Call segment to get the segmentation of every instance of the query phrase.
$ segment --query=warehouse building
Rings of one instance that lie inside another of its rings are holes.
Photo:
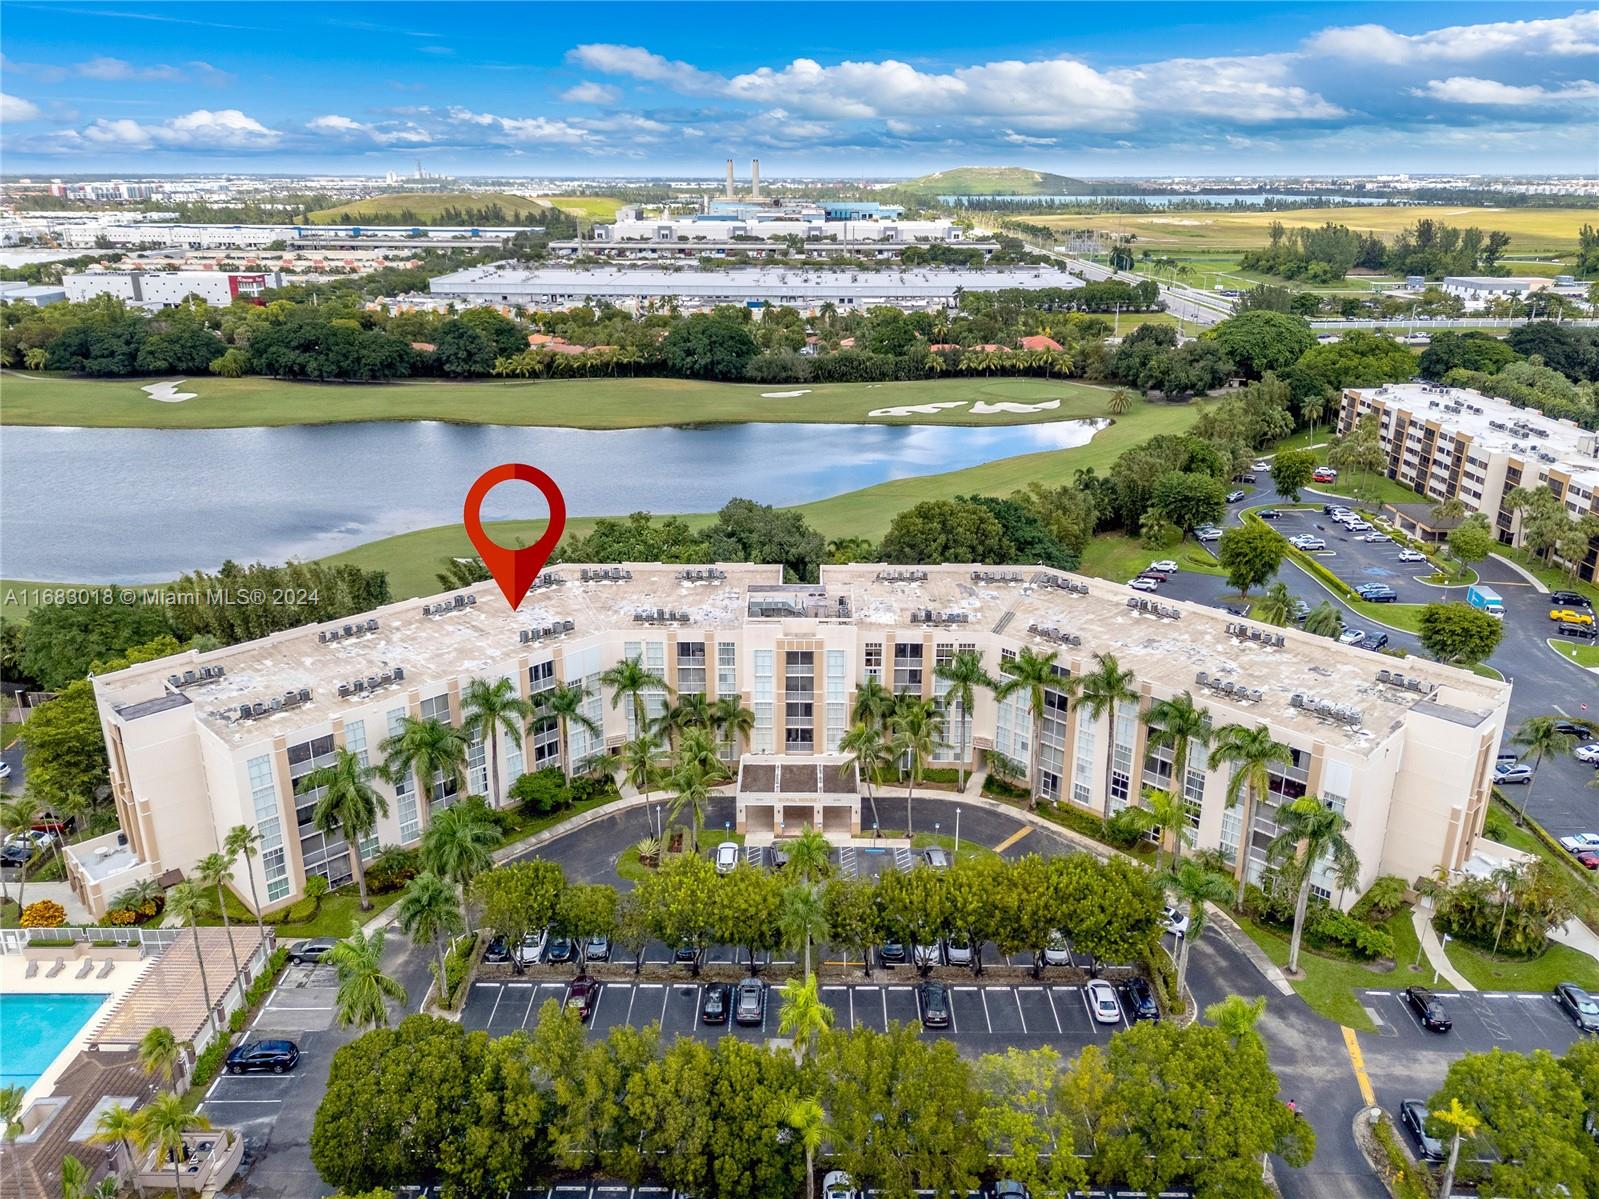
[[[214,306],[227,306],[238,298],[254,299],[269,289],[282,287],[282,275],[274,270],[247,273],[202,270],[194,271],[106,271],[76,272],[62,277],[66,298],[76,302],[104,295],[116,296],[133,306],[148,308],[174,307],[193,294]]]
[[[1222,850],[1248,878],[1262,877],[1279,807],[1311,792],[1343,812],[1361,865],[1358,886],[1342,889],[1318,872],[1317,892],[1347,906],[1380,873],[1411,879],[1459,869],[1478,851],[1511,686],[1432,661],[1394,659],[1196,604],[1150,600],[1114,583],[1039,568],[823,566],[818,584],[785,584],[781,567],[737,563],[706,567],[640,564],[548,568],[514,612],[490,584],[204,653],[191,651],[93,678],[121,831],[66,847],[71,886],[96,913],[133,880],[192,869],[240,823],[259,831],[262,853],[247,863],[266,909],[292,904],[313,874],[339,884],[351,877],[350,846],[310,820],[319,795],[301,782],[342,748],[379,763],[382,743],[408,717],[462,723],[462,697],[473,679],[510,679],[520,696],[534,700],[560,683],[586,689],[582,710],[601,732],[543,719],[489,752],[481,740],[469,746],[463,778],[376,780],[389,808],[359,852],[418,843],[432,815],[464,794],[501,795],[522,772],[564,764],[578,771],[636,734],[634,707],[601,690],[600,675],[623,658],[640,660],[678,695],[737,696],[754,718],[747,738],[725,733],[722,751],[743,790],[739,830],[754,844],[816,822],[835,839],[858,833],[859,808],[837,756],[858,688],[871,679],[896,692],[938,700],[947,689],[936,668],[971,649],[994,675],[1024,649],[1052,655],[1060,677],[1083,677],[1105,653],[1133,674],[1136,700],[1099,715],[1049,688],[1038,741],[1025,694],[999,701],[981,691],[970,713],[953,704],[935,763],[973,767],[995,753],[1034,772],[1038,793],[1081,810],[1110,816],[1153,788],[1176,789],[1186,800],[1194,845]],[[1185,692],[1218,724],[1263,725],[1292,752],[1256,809],[1226,803],[1230,771],[1195,756],[1175,781],[1170,749],[1152,747],[1140,712]],[[645,695],[647,718],[660,715],[668,695]]]

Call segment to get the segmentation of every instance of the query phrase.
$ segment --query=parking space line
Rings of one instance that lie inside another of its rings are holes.
[[[1084,1004],[1085,1012],[1089,1019],[1091,1027],[1096,1026],[1098,1022],[1094,1015],[1093,1010],[1088,998],[1087,988],[1083,987],[1080,992]]]
[[[1020,1000],[1020,996],[1017,988],[1012,987],[1008,989],[1017,1006],[1018,1017],[1022,1027],[1022,1033],[1026,1034],[1029,1032],[1024,1012]]]
[[[487,1024],[492,1025],[493,1020],[500,1002],[504,994],[505,988],[502,986],[495,998]]]
[[[594,1000],[590,1014],[590,1027],[598,1027],[594,1022],[597,1016],[598,1009],[603,1000],[604,995],[609,989],[606,985],[600,985],[598,994]]]
[[[984,988],[979,991],[984,1010],[985,1020],[989,1032],[993,1033],[992,1023],[987,1000],[988,989]]]
[[[656,1022],[658,1027],[665,1027],[665,1014],[670,994],[670,988],[663,987],[663,991],[661,1009]],[[699,988],[699,984],[695,984],[696,992]]]
[[[1063,1031],[1060,1020],[1059,1015],[1054,1002],[1052,990],[1045,989],[1045,995],[1048,1000],[1057,1031],[1057,1035],[1062,1035]]]

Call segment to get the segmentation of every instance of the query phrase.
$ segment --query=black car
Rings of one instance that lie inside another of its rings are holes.
[[[1373,650],[1380,650],[1389,644],[1389,635],[1383,632],[1368,631],[1365,638],[1361,643],[1361,647]]]
[[[1333,503],[1324,503],[1322,506],[1322,511],[1324,515],[1333,515],[1337,513],[1350,510],[1346,506]]]
[[[295,1068],[300,1056],[298,1048],[294,1042],[286,1040],[261,1040],[242,1045],[230,1051],[226,1059],[226,1068],[230,1074],[238,1075],[251,1072],[270,1072],[278,1075]]]
[[[1422,1100],[1410,1099],[1402,1102],[1400,1106],[1400,1122],[1416,1142],[1419,1156],[1428,1161],[1442,1161],[1445,1155],[1445,1149],[1442,1141],[1426,1132],[1425,1124],[1429,1114],[1426,1104]]]
[[[1429,989],[1413,985],[1402,992],[1402,998],[1425,1029],[1441,1033],[1448,1032],[1452,1027],[1452,1020],[1447,1016],[1441,1003]]]
[[[1560,1006],[1573,1020],[1579,1029],[1586,1032],[1599,1032],[1599,1002],[1584,989],[1572,983],[1560,983],[1555,989],[1555,997]]]
[[[288,953],[288,963],[296,965],[318,963],[328,954],[336,943],[334,938],[318,938],[299,941],[290,946]]]
[[[1280,518],[1283,514],[1278,509],[1260,509],[1257,514],[1262,520],[1275,520]]]
[[[31,846],[18,842],[4,844],[0,849],[0,865],[8,867],[18,867],[25,866],[34,854]]]
[[[929,980],[918,987],[923,1026],[931,1028],[942,1028],[950,1025],[950,1013],[948,991],[943,983]]]
[[[1569,721],[1563,720],[1555,722],[1554,727],[1555,732],[1564,735],[1578,737],[1587,737],[1592,735],[1588,726]]]
[[[577,955],[577,949],[575,941],[567,937],[556,937],[551,939],[546,954],[546,961],[550,963],[568,963],[574,961]]]
[[[1592,604],[1586,596],[1580,593],[1569,591],[1553,591],[1548,596],[1548,602],[1553,606],[1568,607],[1591,608]]]
[[[1134,1021],[1143,1020],[1158,1022],[1160,1018],[1160,1012],[1149,983],[1141,977],[1133,977],[1122,983],[1119,989],[1124,1009]]]
[[[752,977],[746,977],[737,984],[735,995],[734,1018],[738,1024],[750,1026],[763,1024],[766,989],[764,982]]]
[[[710,983],[704,988],[701,1006],[701,1017],[704,1024],[727,1024],[729,1014],[731,987],[725,983]]]
[[[1256,474],[1245,472],[1234,477],[1233,482],[1238,483],[1254,484],[1256,481]]]
[[[495,935],[490,941],[483,954],[482,961],[486,964],[503,964],[511,961],[511,950],[507,940],[504,936]]]
[[[1560,621],[1555,624],[1556,636],[1563,638],[1593,639],[1599,636],[1599,626],[1569,621]]]
[[[879,964],[885,966],[903,964],[908,960],[905,945],[898,943],[885,943],[878,948]]]
[[[1392,603],[1397,601],[1397,594],[1393,589],[1387,588],[1369,590],[1361,594],[1360,598],[1366,602],[1375,603]]]
[[[699,956],[699,947],[689,943],[685,942],[680,944],[674,949],[673,960],[675,964],[687,964],[691,965],[697,961]]]

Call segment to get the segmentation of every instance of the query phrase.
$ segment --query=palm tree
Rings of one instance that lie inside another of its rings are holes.
[[[684,729],[681,735],[675,765],[681,766],[691,763],[701,765],[709,775],[725,780],[729,775],[728,764],[721,759],[715,734],[710,728],[691,726]]]
[[[1282,627],[1288,625],[1294,610],[1294,597],[1285,583],[1279,581],[1272,584],[1255,604],[1253,614],[1255,618],[1273,626]]]
[[[691,819],[691,845],[697,850],[698,838],[703,827],[704,813],[714,788],[723,776],[710,772],[700,761],[689,761],[678,766],[667,781],[674,797],[668,811],[668,819],[674,821],[687,809]]]
[[[852,721],[870,726],[879,726],[885,723],[895,706],[895,698],[892,692],[876,679],[867,678],[858,685],[852,715]]]
[[[119,1103],[115,1103],[101,1112],[97,1119],[94,1132],[87,1138],[90,1143],[111,1145],[121,1149],[124,1159],[115,1166],[114,1174],[119,1178],[125,1168],[132,1172],[136,1190],[142,1195],[142,1189],[137,1182],[138,1172],[134,1146],[139,1134],[139,1117],[131,1110]]]
[[[1206,903],[1223,903],[1233,894],[1232,882],[1223,875],[1204,868],[1191,859],[1176,862],[1174,871],[1162,881],[1187,907],[1188,927],[1178,946],[1177,975],[1177,994],[1181,997],[1184,990],[1190,945],[1198,938],[1204,928]]]
[[[1244,799],[1235,867],[1236,903],[1241,907],[1243,900],[1250,834],[1256,804],[1268,792],[1271,765],[1290,765],[1294,758],[1289,747],[1273,739],[1267,725],[1252,727],[1230,723],[1216,731],[1216,744],[1209,757],[1210,769],[1229,763],[1234,769],[1226,790],[1226,804],[1230,809]]]
[[[703,693],[693,692],[679,695],[677,701],[666,708],[657,726],[659,732],[664,732],[675,745],[677,738],[691,730],[711,731],[715,726],[710,703]]]
[[[658,763],[663,746],[658,737],[647,731],[642,731],[639,735],[624,744],[620,756],[624,779],[645,797],[646,803],[655,783],[659,781],[660,771]]]
[[[445,969],[445,938],[463,931],[464,921],[457,893],[448,881],[432,871],[425,871],[408,882],[397,904],[397,922],[417,946],[432,944],[437,953],[440,987],[444,987]]]
[[[153,1077],[158,1075],[170,1086],[173,1082],[176,1071],[185,1065],[183,1046],[175,1037],[170,1028],[163,1026],[154,1026],[145,1033],[138,1046],[138,1056],[141,1067],[146,1074]]]
[[[380,750],[384,757],[383,774],[391,782],[397,784],[409,774],[415,772],[425,804],[430,812],[433,796],[434,779],[437,774],[459,785],[463,778],[468,744],[466,735],[459,729],[435,719],[421,719],[408,716],[402,719],[399,730],[381,743]]]
[[[0,1129],[8,1146],[7,1156],[11,1159],[18,1195],[22,1194],[22,1176],[15,1142],[24,1130],[20,1119],[25,1089],[19,1085],[0,1087]]]
[[[110,902],[110,908],[136,910],[162,897],[164,891],[154,878],[145,878],[116,894]]]
[[[806,1167],[807,1199],[814,1199],[815,1155],[821,1146],[825,1130],[825,1114],[821,1105],[815,1098],[806,1097],[792,1101],[785,1114],[785,1121],[798,1135],[800,1143],[805,1153]]]
[[[719,697],[712,707],[712,717],[714,726],[721,738],[731,743],[734,758],[738,756],[741,746],[745,744],[754,726],[755,718],[753,711],[743,705],[741,696],[735,693]]]
[[[1186,803],[1188,764],[1191,749],[1208,749],[1215,733],[1209,711],[1196,705],[1190,692],[1186,690],[1172,698],[1153,701],[1143,718],[1148,729],[1147,742],[1152,747],[1170,747],[1172,751],[1172,792]],[[1177,857],[1181,856],[1181,844],[1176,847]]]
[[[509,678],[502,677],[492,682],[482,679],[472,679],[462,696],[463,730],[469,737],[486,741],[489,753],[489,780],[492,805],[497,808],[501,806],[502,792],[498,767],[498,742],[502,734],[518,740],[523,736],[523,722],[530,710],[530,704],[517,694],[515,686]]]
[[[0,804],[0,829],[7,835],[30,830],[39,817],[40,806],[37,800],[26,792]],[[17,899],[19,914],[25,906],[24,899],[27,871],[25,865],[18,873],[19,889]]]
[[[859,720],[840,740],[840,749],[849,755],[865,782],[872,813],[874,827],[878,825],[873,782],[878,772],[892,758],[882,731],[874,724]]]
[[[1326,398],[1320,394],[1312,394],[1301,401],[1301,413],[1309,428],[1313,432],[1325,412]]]
[[[157,1160],[170,1155],[174,1172],[174,1195],[181,1195],[181,1172],[185,1146],[184,1137],[187,1132],[211,1129],[211,1122],[205,1116],[189,1111],[182,1099],[172,1092],[160,1092],[138,1114],[137,1142],[141,1151],[154,1154]]]
[[[452,807],[439,813],[424,832],[420,848],[422,862],[426,869],[456,884],[460,892],[463,911],[469,912],[467,897],[471,879],[492,865],[492,852],[499,845],[498,829],[488,822],[481,813],[470,808]]]
[[[646,727],[645,704],[645,691],[669,691],[666,680],[661,676],[645,668],[638,658],[625,658],[601,674],[599,680],[602,686],[611,690],[611,706],[616,709],[626,697],[631,699],[634,716],[634,734],[642,733]]]
[[[196,881],[203,886],[215,887],[217,906],[223,919],[232,961],[234,982],[243,990],[242,971],[237,955],[235,942],[231,932],[231,921],[227,911],[224,887],[233,881],[233,875],[228,858],[220,853],[213,853],[202,859],[195,867]]]
[[[797,883],[783,891],[779,923],[786,945],[803,946],[805,977],[811,978],[811,945],[827,936],[827,927],[821,899],[813,883]]]
[[[361,911],[371,910],[371,905],[366,890],[360,843],[374,829],[379,815],[388,816],[387,800],[370,785],[370,780],[380,774],[379,768],[364,765],[358,755],[344,748],[338,748],[331,764],[316,769],[302,778],[296,788],[298,795],[322,789],[313,813],[313,824],[325,836],[331,836],[337,831],[347,843],[352,870],[357,884]]]
[[[1150,827],[1159,832],[1161,852],[1169,843],[1172,848],[1172,868],[1181,857],[1184,844],[1192,844],[1192,836],[1188,828],[1188,812],[1184,799],[1180,794],[1164,789],[1148,789],[1144,796],[1144,806],[1147,811]],[[1157,870],[1159,865],[1157,853]]]
[[[553,688],[540,694],[537,698],[534,713],[534,720],[554,719],[557,723],[562,767],[566,782],[571,783],[572,767],[568,731],[570,724],[575,723],[596,738],[601,735],[601,725],[583,711],[583,705],[588,697],[587,689],[580,683],[572,685],[558,684]]]
[[[1107,411],[1112,415],[1120,416],[1130,411],[1134,401],[1133,393],[1125,388],[1116,388],[1107,400]]]
[[[1111,815],[1112,783],[1114,768],[1117,721],[1117,704],[1122,703],[1137,703],[1139,696],[1132,686],[1135,677],[1132,671],[1121,669],[1114,656],[1107,653],[1095,653],[1094,658],[1098,668],[1082,679],[1080,702],[1087,707],[1095,721],[1108,715],[1108,731],[1106,761],[1106,796],[1103,814],[1107,817]]]
[[[935,753],[943,733],[943,716],[935,701],[904,697],[891,720],[893,738],[890,747],[895,756],[908,758],[909,784],[907,795],[907,813],[914,794],[914,788],[921,780],[925,764]]]
[[[980,652],[973,650],[963,650],[956,653],[949,662],[935,666],[935,676],[949,685],[944,697],[945,704],[958,704],[960,709],[960,736],[959,789],[964,792],[970,741],[969,736],[977,687],[993,689],[995,682],[984,669]]]
[[[340,1024],[364,1029],[386,1027],[388,1023],[386,1000],[391,1000],[403,1006],[407,1001],[406,989],[400,983],[382,972],[383,931],[379,930],[368,936],[358,930],[349,937],[336,943],[328,953],[328,960],[335,966],[339,979],[335,1005],[336,1018]]]
[[[78,1158],[69,1153],[63,1156],[60,1169],[60,1189],[61,1199],[88,1199],[90,1171]]]
[[[1081,680],[1066,674],[1056,675],[1057,650],[1040,655],[1028,647],[1023,647],[1017,657],[1002,662],[1001,671],[1005,676],[994,690],[996,701],[1002,701],[1017,692],[1025,692],[1031,721],[1027,769],[1030,791],[1030,807],[1036,807],[1040,780],[1038,767],[1042,725],[1046,707],[1046,691],[1052,689],[1062,692],[1074,700],[1081,685]]]
[[[1268,847],[1268,859],[1289,864],[1291,874],[1297,874],[1299,881],[1287,968],[1290,973],[1297,973],[1299,953],[1315,867],[1323,859],[1329,859],[1333,875],[1342,888],[1358,883],[1360,864],[1354,848],[1343,834],[1349,823],[1340,812],[1323,804],[1317,796],[1307,794],[1278,811],[1276,821],[1280,830]]]
[[[252,900],[252,908],[256,914],[258,928],[263,944],[267,944],[267,935],[258,898],[254,873],[250,863],[259,851],[260,834],[243,823],[231,828],[224,842],[224,847],[231,860],[242,857],[246,865],[246,874],[249,881]]]
[[[1341,634],[1343,622],[1339,610],[1329,601],[1324,601],[1308,613],[1302,627],[1304,631],[1312,635],[1335,639]]]
[[[833,1025],[834,1013],[820,998],[818,980],[812,975],[803,980],[790,979],[782,987],[778,1026],[780,1035],[792,1037],[797,1062],[802,1061],[818,1036]]]
[[[807,883],[818,883],[831,872],[831,847],[822,831],[808,827],[787,845],[789,860],[786,868],[791,876]]]
[[[1430,1112],[1433,1117],[1451,1128],[1451,1141],[1449,1155],[1441,1178],[1439,1193],[1442,1197],[1452,1195],[1462,1138],[1473,1137],[1482,1122],[1476,1112],[1463,1106],[1458,1097],[1451,1097],[1448,1109]]]
[[[176,918],[191,929],[207,1012],[207,1020],[211,1019],[213,1008],[198,930],[198,918],[210,913],[210,900],[196,883],[185,881],[177,884],[168,892],[165,909],[168,915]]]
[[[1561,755],[1573,746],[1575,739],[1572,735],[1558,731],[1556,718],[1547,714],[1529,718],[1521,724],[1511,739],[1512,743],[1523,748],[1521,757],[1523,761],[1530,755],[1534,757],[1534,777],[1546,754]],[[1534,784],[1532,779],[1523,786],[1523,798],[1518,817],[1519,823],[1525,824],[1527,807]]]
[[[1230,994],[1223,999],[1209,1005],[1204,1010],[1205,1017],[1229,1038],[1235,1048],[1247,1037],[1259,1037],[1253,1028],[1265,1010],[1266,1001],[1264,996],[1259,996],[1251,1000],[1235,994]]]

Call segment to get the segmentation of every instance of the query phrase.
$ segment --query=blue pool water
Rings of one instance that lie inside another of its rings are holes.
[[[51,1064],[62,1049],[96,1013],[109,996],[105,994],[0,994],[0,1086],[20,1085],[26,1090]]]

